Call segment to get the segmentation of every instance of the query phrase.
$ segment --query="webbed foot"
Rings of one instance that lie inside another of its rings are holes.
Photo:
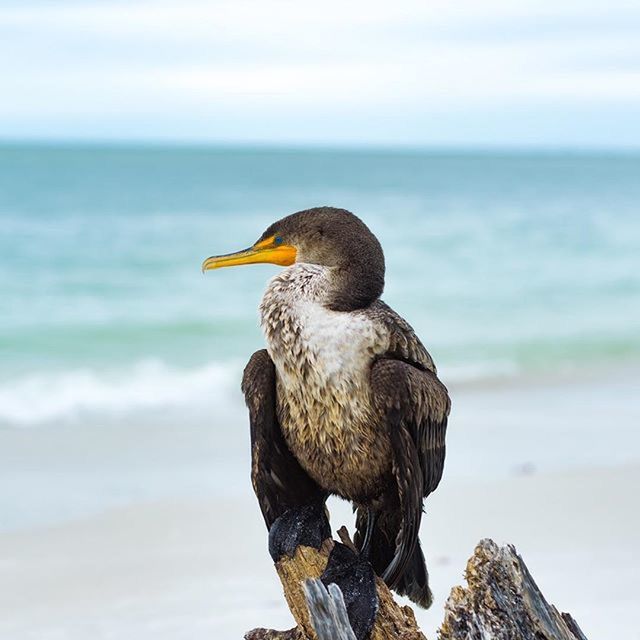
[[[284,555],[292,557],[297,547],[302,545],[319,549],[324,541],[332,536],[325,508],[324,503],[316,503],[290,509],[276,519],[269,531],[269,553],[275,563]]]
[[[374,571],[369,562],[363,557],[355,553],[344,544],[336,543],[329,557],[327,566],[321,577],[322,582],[327,586],[333,583],[339,586],[342,592],[350,623],[357,639],[362,640],[368,637],[375,621],[378,605]]]

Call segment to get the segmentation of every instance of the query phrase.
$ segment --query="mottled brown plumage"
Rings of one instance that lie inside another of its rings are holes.
[[[424,498],[436,489],[443,472],[446,427],[450,404],[446,388],[437,378],[435,364],[409,324],[379,299],[384,285],[384,257],[378,240],[356,216],[341,209],[321,208],[296,213],[272,224],[254,246],[283,244],[294,249],[295,261],[270,281],[259,309],[268,349],[256,352],[245,369],[242,386],[250,413],[252,444],[252,481],[268,528],[290,508],[321,502],[333,493],[353,501],[357,511],[356,543],[368,554],[372,565],[391,587],[426,607],[431,601],[427,572],[418,538]]]

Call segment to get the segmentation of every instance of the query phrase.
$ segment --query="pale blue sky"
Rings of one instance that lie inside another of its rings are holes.
[[[278,143],[543,146],[640,147],[640,2],[594,1],[396,0],[392,2],[328,0],[321,3],[284,0],[174,1],[3,2],[0,7],[0,138],[127,139]]]

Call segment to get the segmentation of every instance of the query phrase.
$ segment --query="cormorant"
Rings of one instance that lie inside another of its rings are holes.
[[[418,536],[424,499],[437,488],[444,470],[446,425],[451,404],[447,390],[437,377],[435,363],[409,324],[381,300],[386,264],[380,242],[359,218],[344,209],[321,207],[294,213],[270,225],[250,249],[205,259],[202,270],[253,263],[272,263],[286,268],[271,279],[260,304],[261,323],[268,347],[253,354],[244,372],[242,385],[250,415],[252,450],[252,482],[268,529],[289,510],[323,504],[330,493],[352,501],[357,510],[355,543],[387,585],[425,608],[431,604],[428,575]]]

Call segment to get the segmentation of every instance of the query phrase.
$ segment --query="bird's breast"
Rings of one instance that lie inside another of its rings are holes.
[[[270,286],[261,305],[262,323],[268,345],[268,350],[276,366],[278,415],[285,438],[294,455],[311,476],[326,489],[352,499],[357,499],[377,492],[376,486],[389,468],[390,458],[388,437],[372,407],[370,383],[370,368],[375,357],[387,349],[388,339],[385,329],[362,311],[338,312],[325,308],[317,298],[318,283],[312,283],[302,278],[294,288],[287,282],[277,281]],[[322,273],[311,271],[318,278]],[[315,295],[309,295],[309,286]]]

